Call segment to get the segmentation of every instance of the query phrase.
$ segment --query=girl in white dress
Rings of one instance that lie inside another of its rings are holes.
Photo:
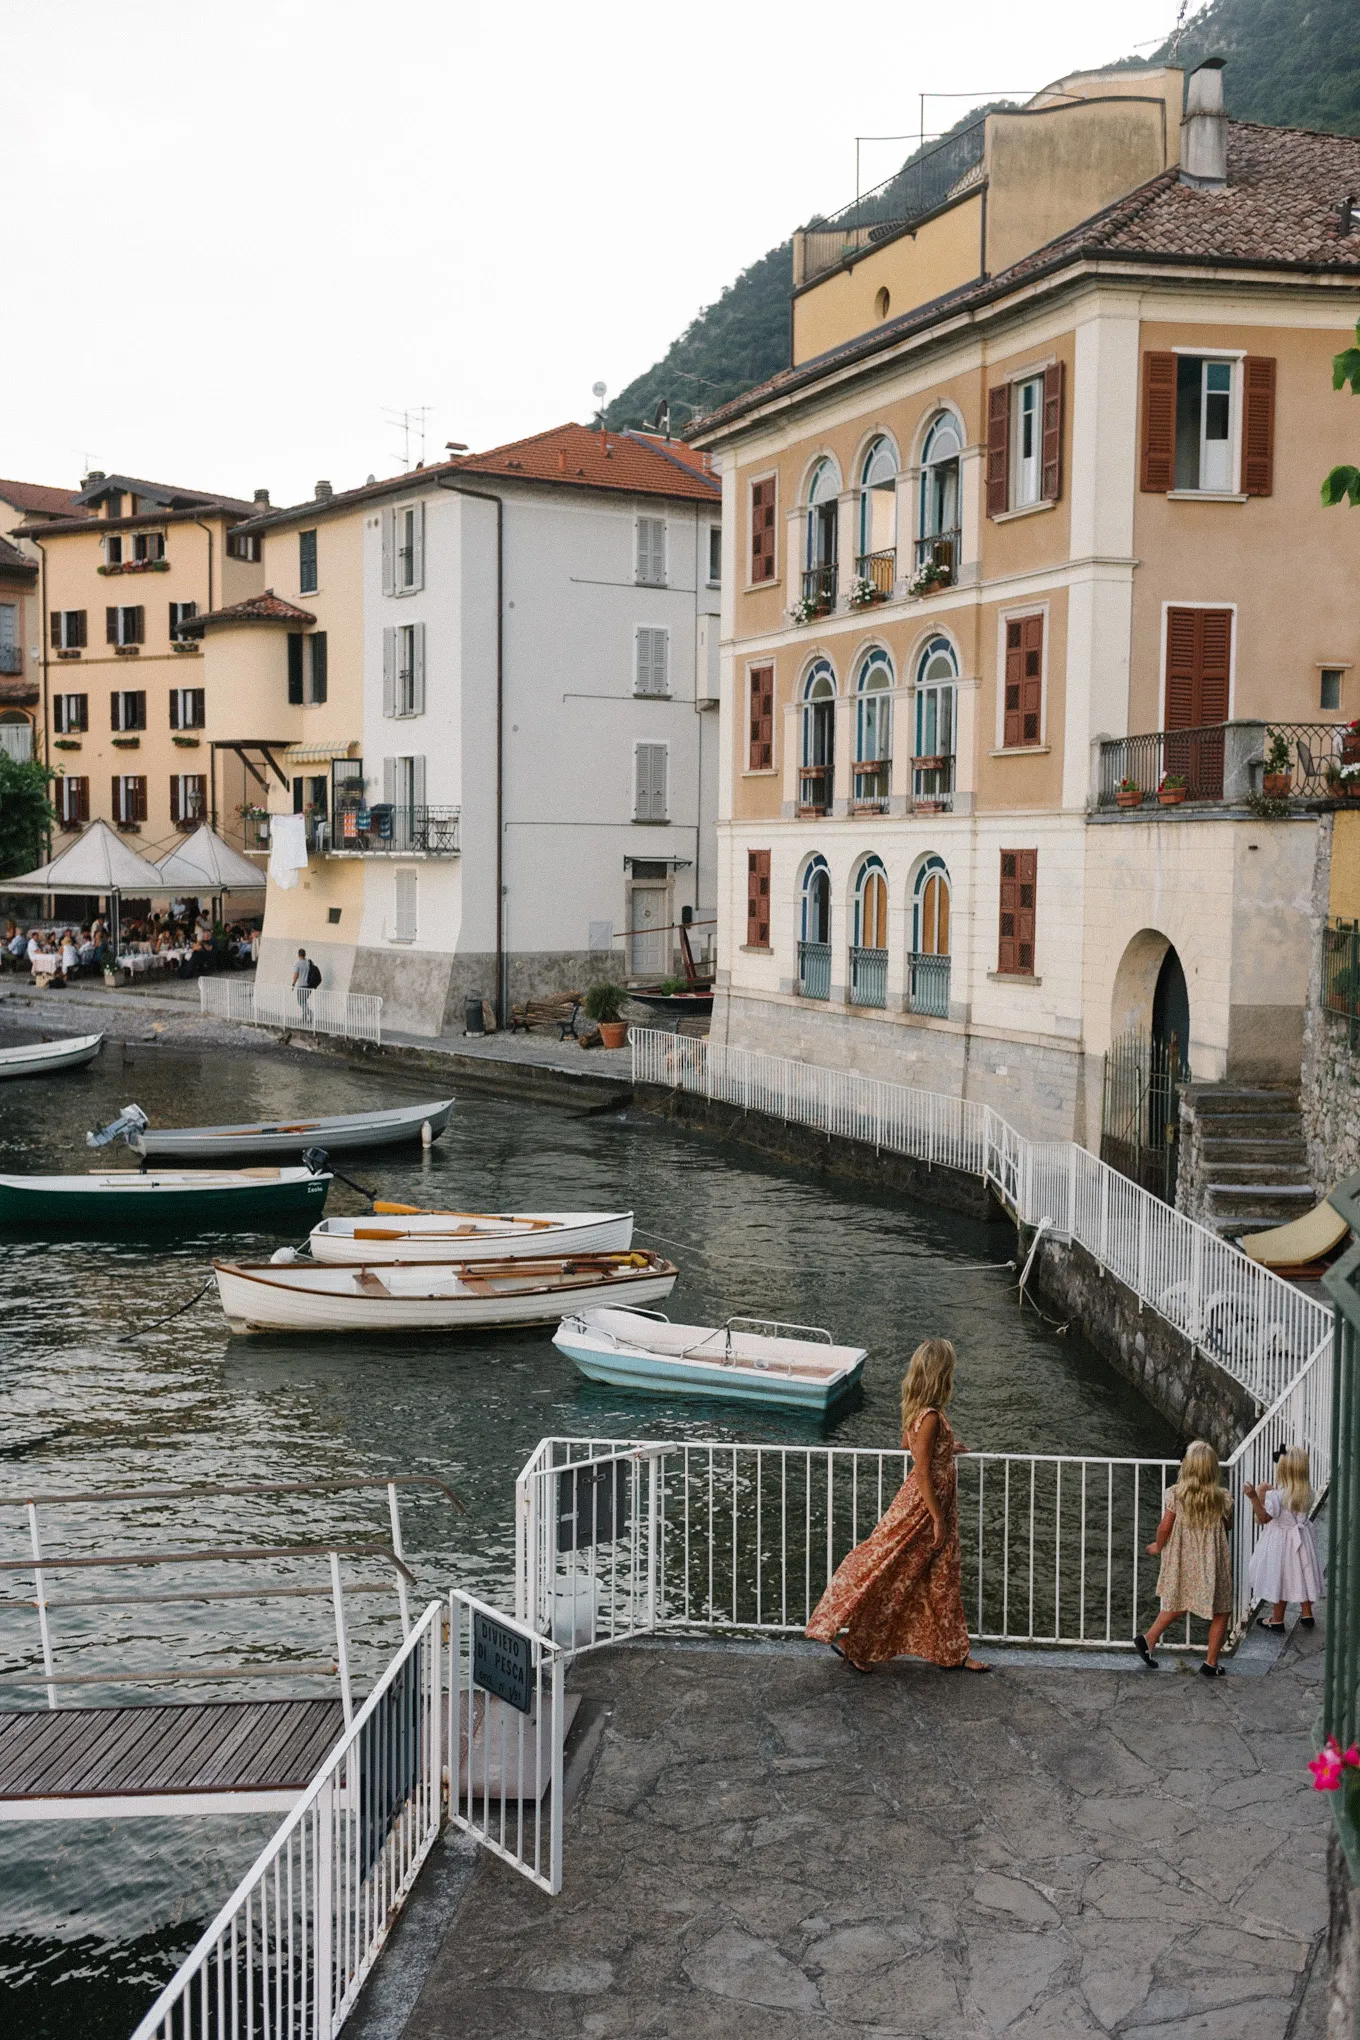
[[[1314,1627],[1313,1603],[1322,1597],[1323,1588],[1315,1535],[1310,1515],[1314,1500],[1307,1447],[1294,1444],[1278,1454],[1275,1484],[1247,1485],[1244,1491],[1262,1532],[1252,1553],[1249,1570],[1249,1585],[1253,1598],[1272,1602],[1270,1618],[1262,1617],[1259,1626],[1277,1633],[1283,1633],[1286,1604],[1300,1602],[1302,1627]]]

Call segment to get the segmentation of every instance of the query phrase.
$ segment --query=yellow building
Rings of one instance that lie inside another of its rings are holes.
[[[201,612],[242,599],[263,587],[258,540],[238,538],[234,528],[268,499],[262,490],[252,503],[125,476],[91,473],[66,517],[29,517],[18,529],[40,560],[42,751],[59,775],[52,792],[60,831],[73,834],[98,817],[137,839],[139,852],[152,858],[171,846],[179,832],[224,819],[208,733],[209,704],[200,645],[185,626]]]
[[[75,498],[70,490],[0,479],[0,747],[19,760],[38,756],[41,748],[42,652],[44,633],[39,587],[39,552],[31,539],[22,536],[22,528],[32,520],[44,521],[71,514]]]
[[[720,978],[714,1037],[989,1101],[1031,1133],[1096,1138],[1104,1051],[1130,1029],[1187,1047],[1196,1077],[1297,1080],[1312,932],[1318,816],[1334,794],[1345,720],[1360,713],[1352,528],[1318,499],[1331,464],[1360,458],[1360,408],[1333,395],[1330,364],[1360,312],[1360,141],[1229,122],[1218,64],[1189,79],[1174,70],[1064,79],[1016,113],[993,114],[854,207],[796,237],[792,367],[705,419],[693,435],[723,468],[725,533]]]

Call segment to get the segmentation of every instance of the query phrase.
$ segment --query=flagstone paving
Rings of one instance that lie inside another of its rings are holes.
[[[1206,1681],[1188,1669],[1028,1668],[1013,1655],[986,1680],[901,1662],[864,1679],[811,1647],[637,1645],[577,1661],[570,1684],[594,1703],[599,1752],[566,1817],[564,1891],[551,1900],[493,1858],[469,1865],[465,1841],[452,1846],[464,1868],[462,1896],[431,1960],[399,1933],[380,1969],[390,2007],[360,2005],[356,2033],[404,2032],[412,2040],[497,2031],[527,2036],[687,2036],[687,2040],[824,2040],[828,2034],[1057,2040],[1099,2033],[1158,2040],[1320,2040],[1325,2030],[1326,1810],[1306,1772],[1321,1664],[1320,1635],[1295,1638],[1267,1674]]]

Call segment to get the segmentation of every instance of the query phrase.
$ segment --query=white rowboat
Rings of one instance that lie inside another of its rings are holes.
[[[102,1032],[81,1037],[74,1037],[27,1046],[0,1049],[0,1079],[45,1075],[64,1069],[80,1067],[92,1061],[99,1051],[103,1038]]]
[[[602,1292],[625,1293],[638,1304],[661,1300],[669,1294],[679,1274],[674,1265],[653,1254],[635,1253],[473,1263],[349,1265],[322,1266],[304,1261],[213,1265],[223,1309],[232,1332],[368,1333],[442,1331],[547,1324],[598,1299]]]
[[[390,1109],[317,1118],[206,1127],[144,1129],[128,1133],[128,1144],[145,1158],[171,1158],[207,1162],[232,1162],[250,1156],[298,1156],[308,1147],[319,1146],[335,1153],[419,1140],[426,1121],[435,1139],[446,1129],[454,1103],[452,1099]]]
[[[553,1342],[589,1379],[620,1387],[778,1405],[822,1414],[860,1381],[867,1349],[833,1345],[827,1332],[815,1328],[735,1317],[717,1328],[670,1323],[662,1314],[625,1307],[594,1307],[563,1318]]]
[[[588,1213],[496,1214],[397,1210],[379,1205],[372,1216],[327,1218],[312,1229],[309,1245],[315,1261],[328,1264],[462,1262],[627,1251],[632,1243],[633,1213]]]

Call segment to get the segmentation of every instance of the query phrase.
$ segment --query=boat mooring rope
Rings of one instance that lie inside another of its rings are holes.
[[[136,1331],[121,1335],[116,1339],[114,1343],[125,1343],[141,1336],[145,1332],[170,1322],[186,1312],[199,1302],[213,1285],[216,1277],[211,1273],[199,1290],[186,1302],[173,1311],[161,1317],[139,1327]]]

